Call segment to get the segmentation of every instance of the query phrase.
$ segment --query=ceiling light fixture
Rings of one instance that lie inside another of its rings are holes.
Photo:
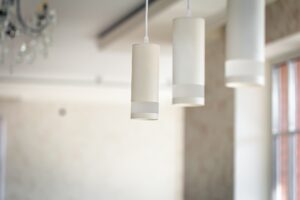
[[[159,105],[158,101],[159,97],[159,60],[160,48],[158,44],[149,43],[148,30],[148,0],[146,0],[145,7],[145,32],[144,43],[138,44],[134,44],[132,50],[132,70],[131,93],[131,119],[158,120]]]
[[[226,77],[226,86],[229,87],[256,86],[260,86],[264,85],[265,78],[264,74],[265,56],[265,1],[261,0],[229,0],[228,5],[227,43],[227,55],[225,75]]]
[[[34,17],[32,21],[26,22],[21,12],[21,4],[22,0],[2,0],[0,7],[0,64],[6,64],[11,67],[15,64],[28,63],[32,63],[34,60],[38,51],[43,55],[47,57],[49,45],[51,44],[52,39],[51,37],[53,28],[56,23],[56,13],[54,10],[50,10],[47,0],[45,0],[39,5]]]
[[[187,5],[186,16],[174,19],[173,24],[173,104],[177,104],[185,106],[201,106],[205,104],[205,20],[201,18],[192,17],[191,5],[190,0],[187,0]]]

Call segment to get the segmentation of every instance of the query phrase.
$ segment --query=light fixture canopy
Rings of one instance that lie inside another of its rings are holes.
[[[265,74],[264,70],[265,62],[265,1],[261,0],[228,0],[228,11],[227,38],[227,50],[226,48],[227,57],[225,67],[226,87],[260,86],[264,85],[265,79]]]
[[[175,104],[185,106],[201,106],[205,104],[205,21],[201,18],[191,17],[190,1],[188,0],[187,3],[187,13],[185,17],[178,18],[173,20],[173,98],[172,102]]]
[[[148,30],[148,0],[146,0],[145,25],[145,32],[144,43],[138,44],[133,45],[132,52],[132,70],[131,93],[131,119],[158,120],[159,106],[158,100],[159,98],[159,60],[160,48],[158,44],[149,43]]]

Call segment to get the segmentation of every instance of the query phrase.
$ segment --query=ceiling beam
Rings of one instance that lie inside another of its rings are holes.
[[[144,22],[144,15],[145,3],[142,3],[142,4],[133,9],[133,10],[122,17],[102,31],[98,34],[98,39],[100,47],[102,48],[115,41],[131,31],[135,30],[136,28]],[[149,0],[149,18],[150,18],[161,12],[179,0]]]

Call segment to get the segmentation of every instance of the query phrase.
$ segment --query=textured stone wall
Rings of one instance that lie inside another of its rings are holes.
[[[267,43],[269,43],[279,39],[281,39],[290,35],[298,33],[300,30],[300,1],[298,0],[277,0],[277,1],[267,6],[266,11],[266,39]]]
[[[206,51],[206,103],[205,107],[193,108],[186,109],[185,142],[185,200],[233,200],[233,119],[233,110],[234,102],[233,91],[224,86],[224,68],[225,52],[224,31],[212,42],[207,44]]]

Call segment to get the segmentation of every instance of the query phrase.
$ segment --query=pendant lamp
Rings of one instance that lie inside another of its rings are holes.
[[[173,24],[173,101],[172,99],[173,104],[176,104],[184,106],[201,106],[205,104],[205,35],[205,23],[204,19],[196,17],[192,17],[191,9],[190,4],[190,0],[187,0],[187,9],[186,16],[174,19]]]
[[[261,0],[228,0],[228,11],[227,38],[227,59],[225,65],[226,86],[229,87],[258,86],[264,85],[265,79],[264,73],[265,57],[265,1]]]
[[[134,44],[132,50],[132,71],[131,94],[131,119],[158,120],[159,105],[158,101],[159,97],[159,60],[160,48],[158,44],[149,43],[148,30],[148,0],[146,0],[145,25],[145,32],[144,43],[138,44]]]

